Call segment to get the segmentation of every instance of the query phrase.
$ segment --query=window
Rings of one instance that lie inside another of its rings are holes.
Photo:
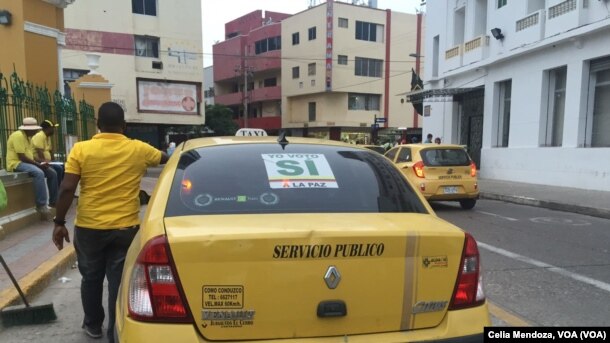
[[[312,63],[308,64],[308,76],[311,76],[316,75],[316,63]]]
[[[383,42],[383,30],[384,26],[383,25],[365,22],[360,21],[356,21],[356,33],[355,38],[358,40],[362,40],[376,42]]]
[[[355,75],[359,76],[378,77],[382,77],[382,68],[383,60],[355,57]]]
[[[341,28],[348,28],[348,19],[346,18],[338,18],[338,26]]]
[[[315,40],[316,38],[316,27],[313,27],[308,29],[308,40]]]
[[[398,157],[396,161],[398,163],[410,162],[412,161],[411,154],[411,149],[409,148],[402,148],[399,153]]]
[[[264,80],[264,87],[273,87],[277,86],[277,78],[268,78]]]
[[[338,64],[341,65],[347,65],[348,63],[348,56],[344,55],[338,55]]]
[[[437,34],[437,36],[433,37],[433,64],[432,73],[433,77],[438,77],[439,63],[439,53],[440,55],[439,46],[439,42],[440,38]]]
[[[298,45],[299,43],[299,33],[297,32],[292,34],[292,45]]]
[[[309,101],[308,106],[309,122],[313,122],[316,121],[316,102],[310,102]]]
[[[292,70],[292,78],[294,79],[298,79],[300,76],[300,70],[298,66],[297,67],[293,67]]]
[[[156,0],[132,0],[132,13],[139,14],[154,16],[157,16]]]
[[[385,156],[392,161],[394,161],[395,156],[399,149],[400,148],[394,148],[386,152]]]
[[[293,154],[312,154],[323,157],[323,163],[293,159],[289,165],[272,157],[286,153],[280,144],[240,144],[199,148],[182,152],[172,183],[165,216],[170,217],[190,215],[221,214],[340,213],[409,213],[428,213],[420,199],[417,192],[388,159],[375,152],[342,146],[338,147],[312,144],[293,144],[290,149]],[[301,169],[306,171],[300,174],[304,177],[321,173],[321,164],[332,171],[333,180],[341,187],[335,188],[285,188],[280,186],[285,180],[270,180],[268,171],[272,169],[295,178],[294,170]],[[192,181],[193,188],[188,190],[182,186],[185,180]],[[237,194],[238,201],[215,201],[215,199],[235,199]],[[243,170],[248,170],[248,177],[244,177]],[[210,183],[203,180],[215,180]]]
[[[507,5],[507,0],[497,0],[497,7],[498,9]]]
[[[561,146],[562,142],[564,122],[565,104],[567,67],[562,67],[549,71],[548,76],[549,85],[548,90],[548,103],[546,119],[545,141],[544,146]]]
[[[594,147],[610,147],[610,118],[610,58],[607,57],[602,59],[594,60],[590,62],[589,105],[586,122],[587,132],[586,137],[587,141],[587,145]]]
[[[135,36],[135,55],[141,57],[150,57],[159,58],[159,37],[143,36]]]
[[[260,40],[255,42],[255,54],[259,54],[264,53],[268,51],[280,50],[281,48],[281,36],[275,36],[277,37],[272,37]]]
[[[348,93],[348,110],[357,110],[376,111],[380,111],[380,101],[381,95],[377,94]]]
[[[496,147],[508,147],[509,140],[510,118],[511,94],[512,81],[510,80],[497,83],[498,91],[497,121],[496,126]]]

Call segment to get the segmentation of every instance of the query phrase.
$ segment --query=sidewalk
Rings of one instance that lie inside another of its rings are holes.
[[[604,191],[587,190],[574,188],[552,186],[484,179],[479,179],[480,199],[498,200],[525,205],[540,207],[567,212],[572,212],[580,214],[610,219],[610,192]]]
[[[0,250],[28,297],[34,296],[44,289],[46,285],[60,277],[64,272],[74,264],[75,259],[73,245],[69,244],[59,253],[51,241],[52,222],[40,222],[36,224],[8,235],[4,240],[0,240]],[[587,190],[491,180],[480,179],[479,184],[482,199],[490,199],[577,213],[610,219],[610,192]],[[13,304],[21,303],[18,295],[4,271],[0,269],[0,308]],[[152,175],[142,179],[142,188],[151,195],[158,177]],[[72,207],[67,218],[69,228],[73,228],[74,208]]]
[[[74,265],[76,258],[72,242],[64,245],[64,249],[59,252],[51,240],[53,225],[52,221],[41,221],[29,226],[8,234],[5,238],[0,240],[0,253],[6,261],[13,274],[18,281],[20,286],[29,299],[44,290],[49,283],[59,278],[69,268]],[[0,267],[0,309],[10,305],[21,304],[19,296],[4,269]],[[73,233],[75,210],[77,202],[75,198],[66,218],[67,226],[72,239]],[[140,188],[151,194],[156,183],[157,177],[143,177]]]

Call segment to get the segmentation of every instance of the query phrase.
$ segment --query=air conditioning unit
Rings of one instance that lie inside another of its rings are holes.
[[[152,61],[152,68],[155,69],[162,70],[163,68],[163,63],[160,61]]]

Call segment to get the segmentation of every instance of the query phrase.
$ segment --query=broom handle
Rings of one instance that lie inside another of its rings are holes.
[[[1,254],[0,255],[0,262],[3,266],[20,295],[24,303],[25,303],[26,307],[30,307],[30,305],[27,301],[25,296],[18,284],[16,279],[14,277],[8,266],[3,258]]]

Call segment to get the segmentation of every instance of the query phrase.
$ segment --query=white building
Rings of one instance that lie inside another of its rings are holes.
[[[103,1],[77,1],[65,10],[66,47],[63,51],[64,80],[68,82],[77,78],[88,70],[85,53],[94,52],[102,55],[98,71],[114,85],[111,90],[113,101],[121,104],[125,110],[127,125],[126,135],[146,141],[161,148],[167,141],[174,128],[203,124],[205,119],[202,92],[203,73],[202,60],[201,0],[183,0],[178,7],[174,1],[131,0],[108,0]]]
[[[443,141],[468,145],[472,155],[481,169],[481,177],[514,181],[610,191],[610,0],[436,0],[427,2],[425,49],[426,66],[424,76],[426,91],[407,97],[412,101],[424,101],[424,133],[442,137]]]

